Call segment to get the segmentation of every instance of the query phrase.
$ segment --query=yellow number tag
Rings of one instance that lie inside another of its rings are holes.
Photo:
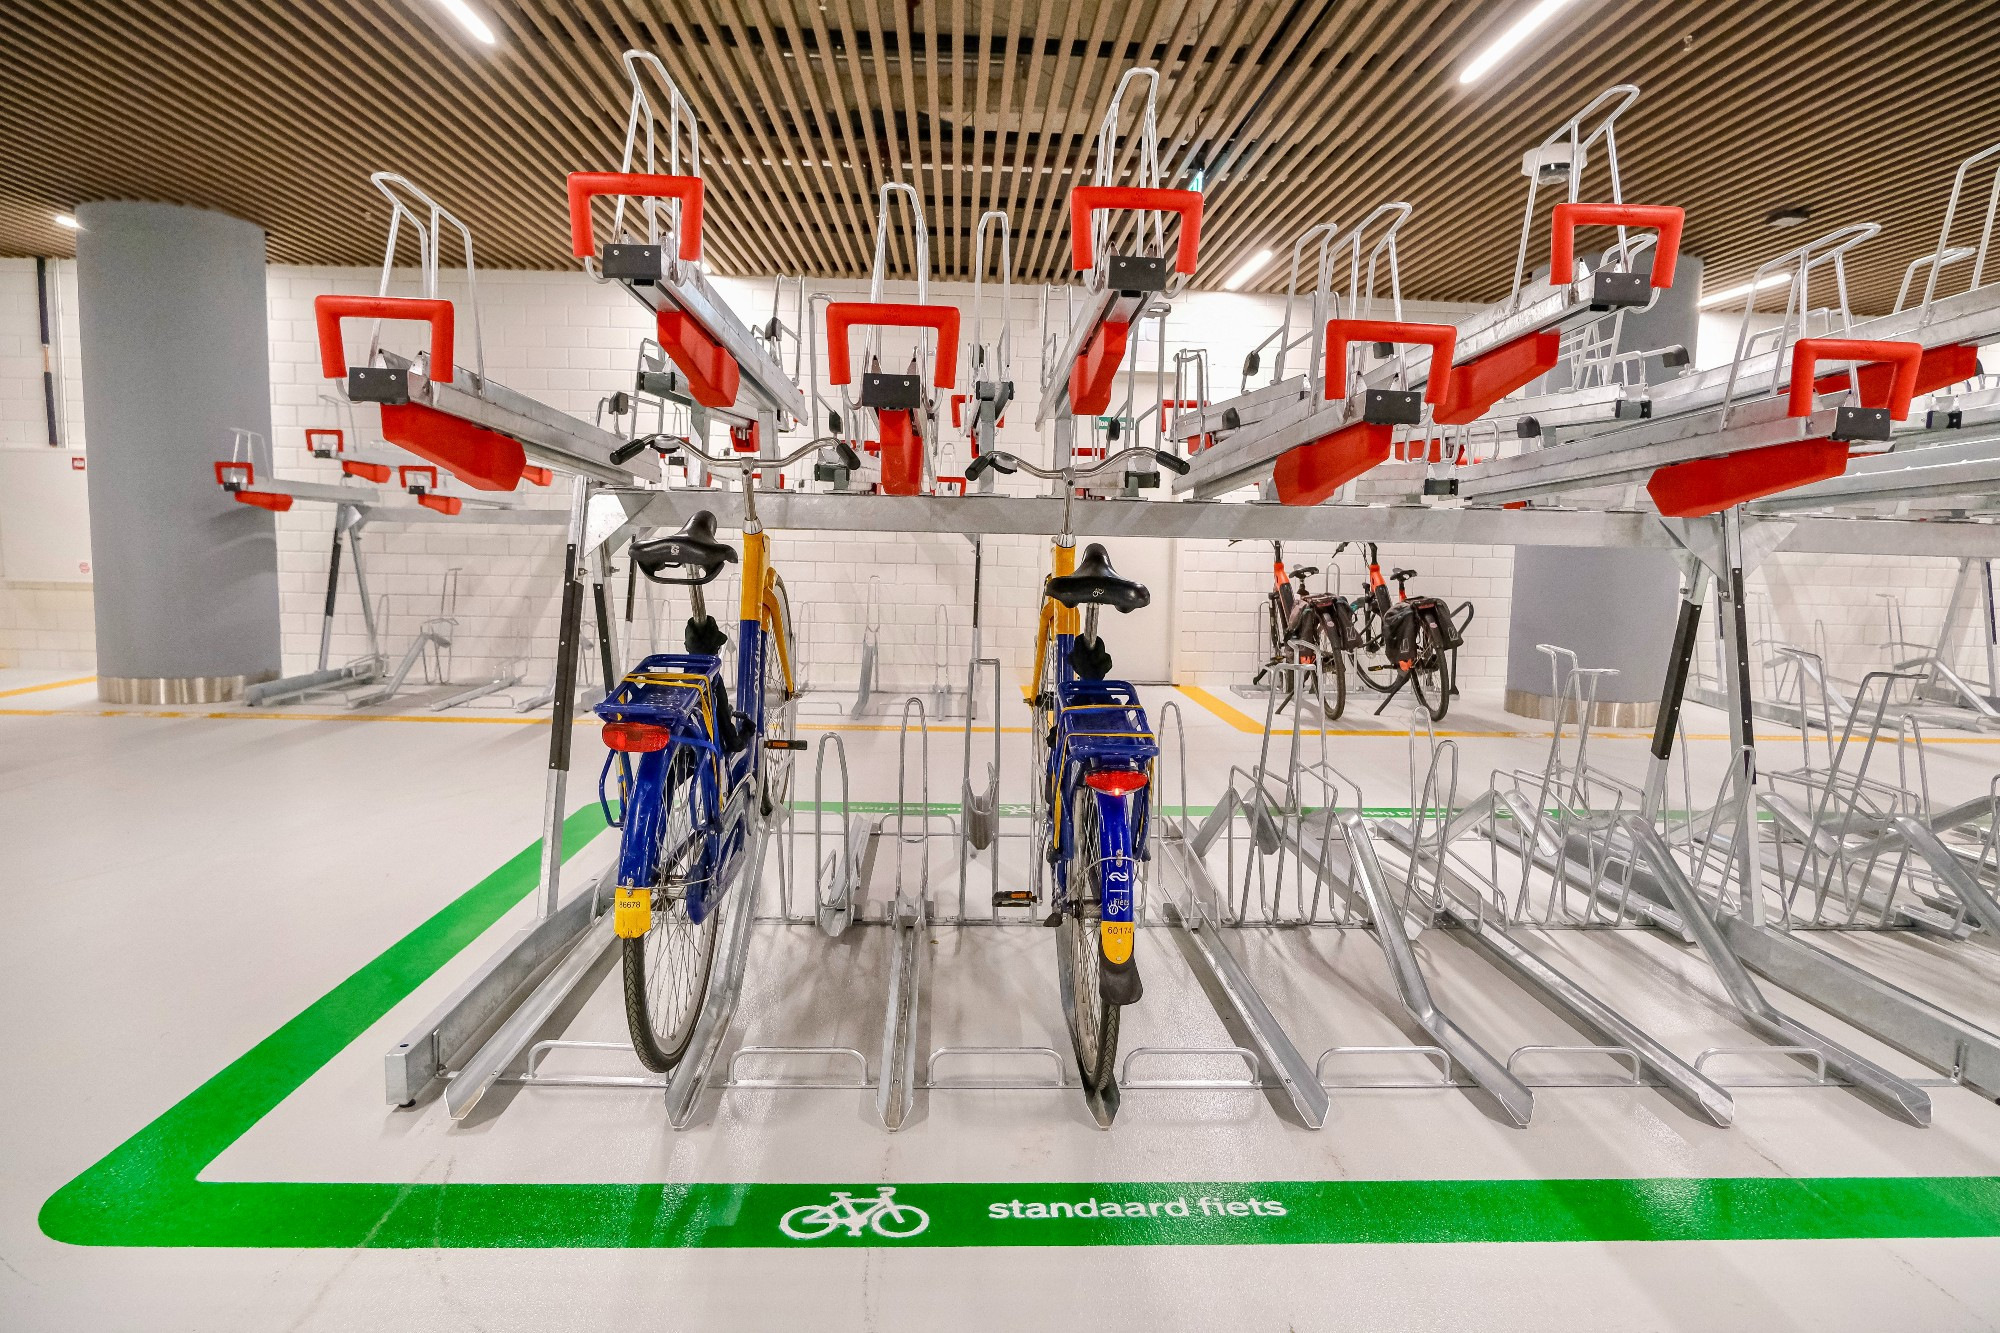
[[[1100,932],[1103,954],[1106,960],[1114,964],[1121,964],[1129,960],[1132,955],[1134,940],[1134,924],[1129,922],[1100,922]]]
[[[621,887],[616,892],[614,908],[614,932],[618,938],[641,938],[649,932],[651,924],[651,890]]]

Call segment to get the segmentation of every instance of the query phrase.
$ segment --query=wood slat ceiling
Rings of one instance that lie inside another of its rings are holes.
[[[1247,257],[1327,218],[1351,220],[1389,198],[1416,204],[1402,249],[1406,296],[1485,301],[1507,290],[1524,185],[1517,163],[1528,146],[1607,84],[1633,81],[1645,94],[1619,126],[1627,198],[1687,208],[1687,252],[1706,258],[1710,291],[1740,281],[1766,256],[1843,222],[1876,221],[1885,231],[1856,256],[1856,307],[1885,309],[1908,259],[1932,246],[1954,165],[2000,136],[2000,24],[1992,0],[1767,0],[1578,0],[1502,68],[1466,89],[1456,71],[1527,6],[1527,0],[1023,0],[470,0],[499,33],[491,48],[469,39],[435,1],[48,0],[0,7],[0,253],[67,255],[73,241],[50,218],[92,198],[144,198],[220,209],[265,226],[274,262],[378,263],[386,211],[365,177],[387,167],[423,183],[472,225],[486,267],[568,268],[561,181],[569,169],[615,167],[627,97],[618,53],[637,45],[660,54],[701,116],[710,201],[706,256],[718,273],[866,274],[877,182],[907,179],[925,193],[937,277],[970,277],[973,226],[982,209],[1006,209],[1015,227],[1016,281],[1065,278],[1068,188],[1090,177],[1095,126],[1123,69],[1142,62],[1161,68],[1160,128],[1170,171],[1207,167],[1201,286],[1216,286]],[[1778,206],[1809,206],[1812,223],[1780,233],[1763,220]],[[1253,287],[1282,287],[1278,262]]]

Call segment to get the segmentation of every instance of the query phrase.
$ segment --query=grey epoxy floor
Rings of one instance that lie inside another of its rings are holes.
[[[304,708],[288,718],[163,717],[99,708],[85,686],[0,698],[0,992],[7,1014],[0,1112],[0,1327],[30,1329],[834,1328],[1041,1327],[1082,1319],[1106,1328],[1965,1329],[2000,1327],[2000,1244],[1990,1240],[1829,1241],[737,1251],[160,1249],[64,1246],[41,1234],[35,1215],[49,1195],[534,838],[546,735],[507,722],[350,722]],[[1938,1089],[1932,1128],[1900,1126],[1842,1088],[1739,1090],[1736,1126],[1704,1125],[1653,1088],[1543,1088],[1529,1129],[1508,1126],[1479,1095],[1459,1089],[1339,1091],[1325,1129],[1307,1131],[1261,1091],[1131,1092],[1112,1132],[1096,1130],[1072,1093],[936,1090],[892,1137],[861,1092],[711,1091],[694,1129],[668,1129],[656,1093],[509,1087],[458,1126],[434,1097],[405,1112],[382,1104],[381,1053],[519,924],[525,904],[488,930],[224,1152],[204,1179],[307,1181],[1099,1181],[2000,1174],[2000,1109],[1964,1089]],[[810,928],[764,920],[755,930],[734,1044],[876,1045],[887,949],[879,927],[833,943]],[[943,928],[931,948],[922,1046],[1064,1045],[1049,937],[1033,928]],[[1235,942],[1248,970],[1300,1048],[1411,1043],[1379,951],[1362,932],[1249,930]],[[1752,1043],[1692,954],[1653,935],[1567,931],[1540,941],[1563,967],[1682,1052]],[[1457,941],[1430,933],[1418,945],[1440,1001],[1493,1050],[1586,1040]],[[1125,1046],[1220,1047],[1234,1040],[1164,927],[1140,936],[1149,996],[1131,1015]],[[1987,1026],[2000,1026],[1995,970],[1960,951],[1864,937],[1836,947]],[[1191,801],[1209,800],[1257,739],[1186,696]],[[1376,805],[1408,800],[1407,743],[1394,729],[1332,739],[1340,766]],[[1458,735],[1464,786],[1498,766],[1539,766],[1544,745],[1532,735]],[[1986,789],[2000,746],[1941,743],[1931,759],[1939,799]],[[846,731],[857,799],[894,795],[894,732]],[[609,968],[563,1027],[565,1036],[617,1040],[623,1023]],[[1535,731],[1474,699],[1453,714],[1453,731]],[[932,748],[934,800],[956,787],[958,734],[940,726]],[[1713,781],[1719,719],[1692,716],[1696,788]],[[1898,1071],[1917,1067],[1825,1015],[1786,1006]],[[1636,778],[1644,741],[1607,735],[1598,761]],[[595,745],[580,745],[573,803],[588,800]],[[1007,799],[1019,799],[1023,737],[1009,735]],[[561,1052],[569,1068],[617,1067],[617,1056]],[[1232,1073],[1224,1060],[1180,1060],[1175,1072]],[[947,894],[955,855],[938,852],[933,882]],[[29,673],[0,673],[0,690],[42,683]],[[608,840],[581,853],[572,874],[608,854]]]

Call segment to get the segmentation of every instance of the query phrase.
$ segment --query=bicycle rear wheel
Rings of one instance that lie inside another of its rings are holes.
[[[1078,1068],[1087,1095],[1100,1095],[1114,1087],[1120,1006],[1104,1002],[1099,983],[1102,857],[1097,800],[1089,789],[1079,786],[1070,801],[1071,847],[1067,870],[1068,903],[1058,934],[1059,984]]]
[[[1347,687],[1344,655],[1334,644],[1332,633],[1322,624],[1316,654],[1321,674],[1321,705],[1328,721],[1337,720],[1343,715],[1347,698]]]
[[[1420,702],[1433,722],[1442,721],[1447,714],[1453,685],[1450,653],[1442,647],[1427,623],[1420,628],[1417,649],[1417,660],[1412,672],[1412,685]]]
[[[628,1026],[638,1058],[647,1069],[666,1073],[685,1056],[708,988],[721,912],[711,883],[719,859],[711,797],[698,776],[699,754],[690,747],[675,747],[663,793],[668,809],[662,824],[657,872],[652,892],[652,925],[643,937],[623,939],[623,987]],[[707,903],[703,919],[696,923],[688,913],[688,896],[691,891]]]

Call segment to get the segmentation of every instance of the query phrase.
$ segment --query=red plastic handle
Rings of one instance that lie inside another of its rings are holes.
[[[933,329],[939,334],[933,388],[954,388],[960,313],[956,306],[860,302],[837,302],[828,305],[825,318],[829,345],[829,381],[837,387],[852,382],[849,334],[856,327],[901,327]]]
[[[429,473],[429,481],[426,490],[433,491],[437,489],[439,482],[439,475],[437,466],[427,465],[400,465],[397,471],[398,485],[407,490],[409,486],[409,477],[411,473]]]
[[[1326,398],[1330,400],[1347,398],[1347,353],[1350,343],[1359,341],[1427,345],[1434,349],[1424,399],[1434,405],[1444,402],[1448,390],[1456,333],[1452,325],[1363,320],[1332,319],[1327,324],[1325,363]]]
[[[553,474],[549,468],[529,465],[523,467],[523,477],[536,486],[546,487],[552,484]]]
[[[304,431],[304,438],[309,450],[315,452],[321,447],[315,443],[316,440],[330,437],[332,454],[344,453],[344,434],[340,429],[330,428],[309,428]]]
[[[1560,203],[1554,208],[1552,228],[1551,281],[1562,285],[1574,281],[1574,232],[1581,225],[1625,226],[1655,228],[1658,234],[1649,281],[1654,289],[1671,288],[1684,224],[1684,210],[1674,206],[1572,203]]]
[[[1204,405],[1200,400],[1192,399],[1183,400],[1163,399],[1159,405],[1160,427],[1163,432],[1170,426],[1169,416],[1170,412],[1201,409]]]
[[[1906,419],[1915,390],[1924,348],[1916,342],[1815,338],[1805,338],[1794,344],[1788,411],[1789,417],[1807,416],[1813,409],[1815,397],[1815,369],[1819,360],[1847,360],[1887,363],[1896,367],[1886,403],[1869,406],[1887,406],[1894,420]]]
[[[590,258],[596,254],[591,200],[598,196],[613,195],[679,199],[683,205],[678,242],[678,258],[691,262],[700,260],[704,186],[700,177],[611,172],[573,172],[566,178],[573,253],[577,258]]]
[[[232,472],[242,472],[242,479],[239,485],[245,488],[254,485],[255,476],[253,465],[247,462],[238,462],[216,461],[214,467],[217,483],[225,488],[231,484],[228,474]]]
[[[1090,219],[1097,212],[1113,209],[1172,212],[1181,218],[1175,264],[1175,272],[1190,275],[1196,270],[1203,197],[1198,191],[1128,187],[1080,186],[1071,190],[1073,268],[1080,271],[1091,268],[1094,261]]]
[[[331,379],[345,378],[348,367],[341,334],[341,319],[349,318],[402,319],[428,323],[431,327],[430,377],[434,382],[447,383],[453,379],[454,312],[451,302],[439,299],[322,295],[315,299],[314,308],[324,377]]]

